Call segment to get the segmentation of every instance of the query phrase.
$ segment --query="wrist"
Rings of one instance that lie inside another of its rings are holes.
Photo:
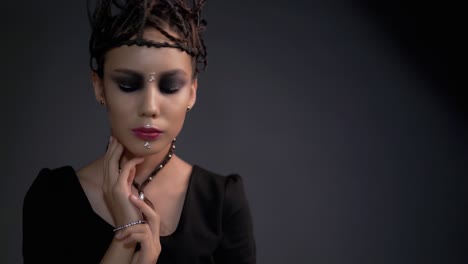
[[[144,224],[147,222],[143,220],[135,220],[137,221],[132,221],[122,225],[117,226],[113,231],[116,232],[123,229],[136,225],[140,224]]]
[[[114,220],[115,227],[117,227],[122,226],[131,222],[142,220],[143,218],[141,214],[139,215],[136,213],[129,216],[130,215],[123,215],[116,217],[115,222]]]

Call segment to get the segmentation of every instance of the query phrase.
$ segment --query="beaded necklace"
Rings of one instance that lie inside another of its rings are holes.
[[[144,193],[144,189],[147,185],[148,183],[152,181],[156,174],[169,162],[172,157],[175,150],[175,142],[176,140],[175,137],[171,143],[171,146],[166,156],[162,162],[153,170],[141,184],[138,184],[134,179],[132,183],[132,184],[138,191],[138,196],[140,200],[144,200],[147,204],[153,205],[152,204],[145,196]],[[120,166],[119,164],[119,172],[121,171]]]

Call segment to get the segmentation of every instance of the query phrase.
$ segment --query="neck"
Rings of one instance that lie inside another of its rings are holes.
[[[154,171],[156,167],[160,165],[166,157],[172,144],[168,144],[165,148],[158,153],[145,157],[143,162],[138,164],[136,167],[136,171],[134,181],[138,183],[141,183],[147,179],[150,174]],[[130,160],[136,157],[127,150],[125,150],[121,160],[121,166]]]

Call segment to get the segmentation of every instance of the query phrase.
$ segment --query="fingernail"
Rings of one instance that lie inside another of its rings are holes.
[[[111,143],[113,138],[111,135],[109,138],[109,143]]]
[[[135,200],[139,200],[138,199],[136,196],[132,194],[131,197],[131,199]]]

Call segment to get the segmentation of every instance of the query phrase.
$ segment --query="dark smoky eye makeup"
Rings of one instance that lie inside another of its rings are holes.
[[[170,94],[175,93],[185,86],[187,82],[186,78],[182,76],[175,74],[177,75],[163,75],[159,80],[158,85],[161,92]]]
[[[111,77],[113,81],[123,92],[127,92],[129,93],[144,88],[146,82],[151,82],[150,78],[145,79],[145,78],[141,73],[127,69],[116,69]],[[161,92],[167,94],[171,94],[175,93],[185,86],[188,82],[187,75],[184,71],[177,69],[161,73],[156,79],[158,88]]]
[[[121,90],[124,92],[132,92],[140,89],[144,87],[143,81],[143,77],[142,76],[136,77],[138,76],[115,76],[111,78],[116,84],[119,88]]]

